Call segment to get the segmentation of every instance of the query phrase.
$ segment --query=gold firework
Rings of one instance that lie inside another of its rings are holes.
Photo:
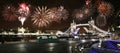
[[[46,8],[48,7],[40,7],[42,8],[38,7],[37,7],[34,14],[33,13],[32,20],[34,25],[38,27],[46,27],[51,23],[51,19],[49,18],[49,14],[48,14],[50,11],[51,10]]]

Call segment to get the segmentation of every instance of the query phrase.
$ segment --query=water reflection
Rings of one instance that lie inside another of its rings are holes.
[[[19,50],[24,51],[26,50],[25,45],[26,44],[20,44],[18,45],[19,49]]]
[[[52,51],[54,50],[54,47],[48,47],[50,48],[47,50]]]
[[[30,42],[26,42],[26,43],[15,43],[15,44],[0,44],[0,47],[2,47],[2,48],[0,48],[0,52],[2,53],[3,52],[3,53],[71,53],[71,49],[73,45],[75,45],[75,42],[74,41],[61,41],[61,42],[57,42],[57,43],[37,43],[37,42],[34,42],[34,43],[32,42],[31,44]],[[4,47],[3,47],[4,46]]]
[[[47,44],[48,46],[48,51],[52,51],[50,52],[54,51],[55,47],[57,44],[58,43],[49,43]]]

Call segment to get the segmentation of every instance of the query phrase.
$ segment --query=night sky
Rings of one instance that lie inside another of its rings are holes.
[[[2,13],[3,8],[7,5],[10,5],[11,4],[15,6],[16,7],[18,7],[18,4],[24,2],[31,5],[31,7],[43,6],[47,6],[49,8],[61,6],[61,5],[65,7],[65,9],[67,9],[68,10],[70,15],[69,14],[69,18],[67,20],[56,23],[54,22],[49,26],[45,28],[37,28],[32,25],[31,18],[28,17],[25,22],[24,25],[24,27],[27,27],[31,29],[67,29],[72,21],[72,16],[71,15],[74,9],[78,9],[82,7],[85,3],[85,0],[0,0],[0,29],[12,29],[10,28],[14,29],[21,26],[21,24],[19,20],[17,20],[13,22],[5,21],[1,15]],[[116,13],[119,9],[120,11],[120,0],[104,0],[111,3],[112,4],[115,11],[113,12]],[[92,3],[93,3],[97,0],[93,0]]]

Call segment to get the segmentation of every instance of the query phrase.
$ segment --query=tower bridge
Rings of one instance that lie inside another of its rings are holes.
[[[97,27],[94,23],[94,20],[90,20],[90,21],[87,22],[89,23],[81,24],[77,24],[73,21],[74,22],[70,24],[72,25],[68,28],[69,29],[62,33],[63,34],[68,34],[69,33],[71,35],[78,34],[78,31],[79,33],[81,28],[82,30],[82,27],[85,31],[85,33],[90,33],[97,34],[101,36],[105,36],[113,34],[112,33],[101,29]],[[85,35],[84,33],[83,35]]]

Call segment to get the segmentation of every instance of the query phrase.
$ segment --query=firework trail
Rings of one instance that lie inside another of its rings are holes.
[[[49,19],[49,14],[48,14],[50,11],[51,10],[46,8],[48,7],[41,7],[43,8],[37,7],[39,8],[36,8],[35,12],[32,16],[32,20],[34,25],[38,27],[44,27],[48,26],[51,22],[52,21],[50,17]]]
[[[16,12],[16,8],[14,6],[10,5],[6,6],[2,12],[2,15],[6,21],[15,21],[16,20],[18,16]]]

